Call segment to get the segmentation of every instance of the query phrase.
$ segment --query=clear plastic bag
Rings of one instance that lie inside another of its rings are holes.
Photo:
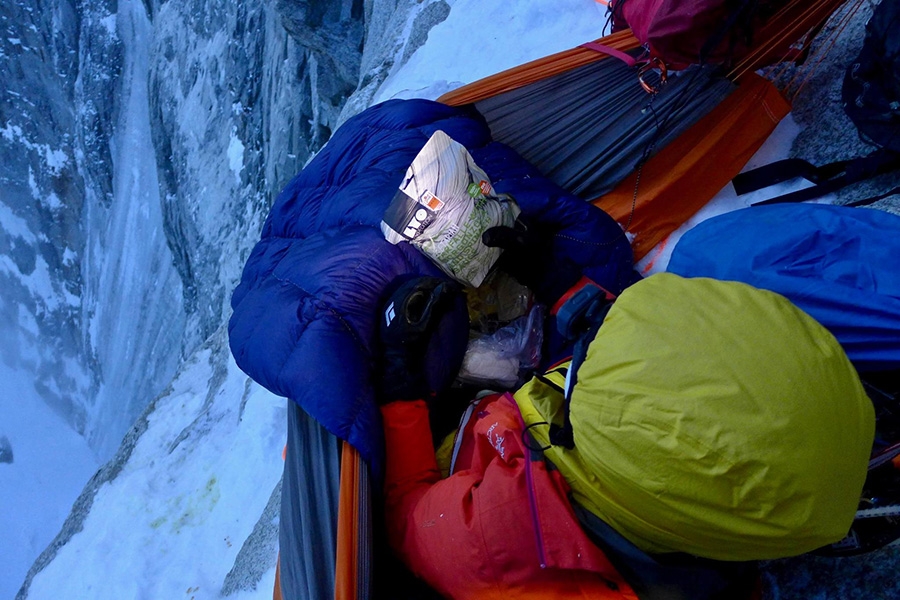
[[[493,333],[476,337],[469,342],[458,377],[459,383],[507,390],[516,388],[540,362],[543,339],[543,326],[545,315],[544,305],[535,304],[527,314],[498,329]]]
[[[533,294],[530,289],[519,283],[510,275],[503,271],[495,269],[479,288],[470,288],[466,290],[467,303],[469,312],[470,328],[473,332],[482,335],[492,334],[503,326],[528,313],[534,301]]]

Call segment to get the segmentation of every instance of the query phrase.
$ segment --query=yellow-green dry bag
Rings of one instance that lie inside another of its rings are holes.
[[[720,560],[768,559],[796,555],[835,542],[847,533],[856,511],[874,435],[874,411],[855,370],[832,334],[782,296],[740,283],[657,274],[628,288],[613,305],[578,371],[570,407],[575,449],[551,448],[546,452],[572,486],[575,499],[647,552],[683,552]],[[545,379],[532,381],[515,394],[527,422],[560,421],[562,394]],[[547,427],[531,428],[540,443],[546,444]]]

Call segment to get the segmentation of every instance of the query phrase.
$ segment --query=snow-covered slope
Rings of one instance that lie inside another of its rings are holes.
[[[280,499],[281,454],[286,418],[284,402],[251,382],[234,364],[227,347],[224,326],[181,366],[175,378],[137,421],[114,458],[95,475],[79,497],[59,536],[40,557],[26,597],[117,598],[214,598],[222,594],[266,589],[270,595],[277,549],[277,509]]]
[[[84,439],[33,391],[33,381],[23,373],[0,363],[0,379],[2,386],[0,397],[0,443],[5,450],[0,462],[0,542],[0,598],[6,600],[13,597],[34,560],[54,537],[71,510],[72,503],[99,465]]]

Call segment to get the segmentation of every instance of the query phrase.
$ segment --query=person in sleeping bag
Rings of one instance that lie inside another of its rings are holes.
[[[448,477],[442,477],[428,418],[436,390],[449,385],[464,353],[467,316],[462,292],[453,282],[428,276],[396,280],[384,301],[379,335],[383,356],[377,388],[385,436],[386,462],[384,500],[389,545],[409,569],[446,598],[741,599],[759,597],[758,560],[795,555],[838,541],[849,529],[860,493],[872,440],[873,412],[851,365],[831,335],[781,296],[741,284],[660,274],[634,284],[614,300],[594,293],[595,303],[584,302],[583,287],[565,295],[556,308],[557,319],[570,324],[602,304],[601,327],[584,327],[590,337],[583,356],[555,367],[512,393],[483,392],[468,405],[456,431]],[[550,432],[569,422],[573,442],[555,442]]]

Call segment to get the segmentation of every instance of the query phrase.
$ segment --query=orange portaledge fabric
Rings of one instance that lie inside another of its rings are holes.
[[[641,170],[637,196],[633,204],[637,172],[633,173],[610,192],[592,202],[607,212],[635,236],[632,242],[635,260],[639,260],[707,203],[738,173],[792,108],[771,82],[751,72],[742,78],[737,89],[707,115],[651,158]]]
[[[280,585],[280,552],[276,562],[276,567],[275,580],[273,594],[273,600],[282,600],[282,597]]]
[[[345,440],[342,447],[340,491],[339,497],[335,578],[335,600],[357,600],[359,531],[356,525],[359,508],[359,495],[356,490],[359,483],[359,470],[362,466],[358,452]],[[276,569],[273,600],[282,600],[280,581],[280,553],[276,563]]]
[[[360,509],[357,488],[359,484],[359,469],[363,467],[358,452],[348,442],[344,441],[342,448],[339,502],[338,509],[336,564],[335,573],[335,600],[357,600],[359,531],[357,525],[357,517]]]
[[[610,57],[597,51],[581,47],[577,47],[538,59],[479,80],[451,91],[440,97],[436,100],[453,107],[480,101],[527,85],[593,62]],[[636,48],[640,45],[637,39],[632,35],[630,29],[603,37],[595,41],[613,48],[624,51]]]
[[[800,41],[807,45],[811,33],[818,32],[827,19],[847,0],[789,0],[754,36],[754,48],[736,64],[729,77],[739,79],[761,67],[794,58],[799,52],[798,48],[785,48]],[[438,98],[439,102],[453,106],[477,102],[497,95],[608,57],[594,50],[581,47],[571,49],[550,55],[481,79],[451,91]],[[630,30],[622,30],[594,41],[622,51],[638,48],[641,44]]]
[[[612,191],[592,202],[611,215],[635,236],[632,243],[636,262],[716,195],[743,167],[792,107],[771,82],[751,72],[740,78],[738,88],[712,111],[648,161],[641,171],[637,197],[633,204],[636,173],[627,178]],[[608,57],[593,50],[579,47],[542,58],[477,81],[441,96],[438,100],[448,105],[460,105],[485,99]],[[638,47],[638,41],[627,30],[599,39],[600,43],[621,50]]]

